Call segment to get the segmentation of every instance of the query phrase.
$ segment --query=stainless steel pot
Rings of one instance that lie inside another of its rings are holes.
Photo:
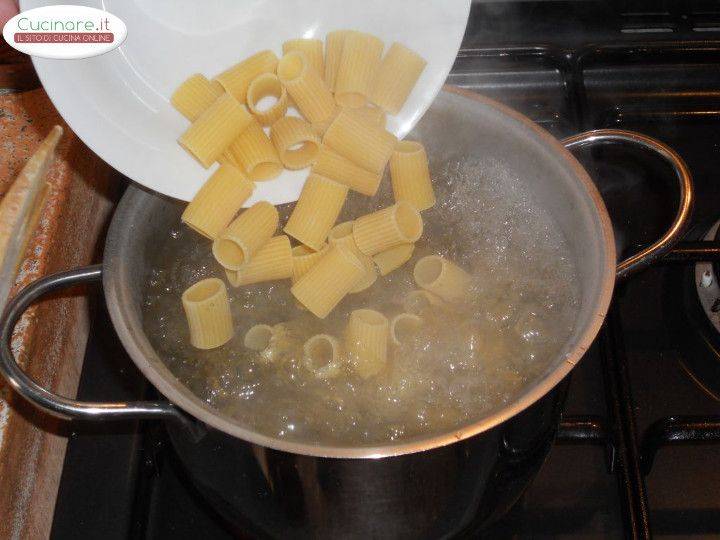
[[[514,501],[545,458],[556,429],[568,375],[595,338],[610,303],[616,277],[625,277],[663,254],[683,232],[692,207],[691,177],[681,158],[664,144],[639,134],[616,130],[600,130],[577,135],[560,143],[528,119],[496,102],[452,88],[445,88],[423,119],[418,130],[450,146],[457,155],[496,155],[504,159],[555,219],[567,240],[577,266],[582,291],[576,329],[545,375],[512,403],[469,424],[437,436],[372,447],[331,447],[296,443],[256,433],[231,418],[218,413],[178,382],[165,366],[142,331],[142,286],[147,273],[146,256],[158,233],[178,223],[181,206],[135,187],[129,188],[114,215],[106,243],[104,264],[46,276],[24,289],[10,302],[0,324],[0,370],[14,390],[38,407],[60,418],[104,421],[127,418],[165,418],[177,452],[202,491],[226,514],[260,536],[327,537],[444,537],[471,528],[500,513]],[[169,401],[118,403],[86,403],[54,395],[28,378],[16,364],[9,345],[14,323],[32,302],[54,289],[102,280],[114,327],[134,363]],[[603,201],[589,177],[567,149],[614,142],[631,143],[659,154],[672,165],[678,179],[680,206],[673,223],[660,240],[616,266],[612,228]]]

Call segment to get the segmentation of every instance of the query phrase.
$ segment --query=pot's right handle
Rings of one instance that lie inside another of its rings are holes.
[[[671,165],[677,177],[680,199],[679,207],[673,222],[667,231],[656,242],[617,264],[617,279],[623,279],[635,272],[648,266],[667,252],[682,236],[689,222],[694,201],[694,192],[691,175],[687,166],[683,160],[674,150],[658,140],[636,132],[614,129],[599,129],[581,133],[567,138],[560,141],[570,150],[610,142],[630,143],[658,154]]]
[[[177,420],[187,425],[188,421],[181,411],[169,402],[120,402],[110,403],[78,401],[57,395],[40,386],[19,367],[11,348],[11,338],[16,323],[31,304],[48,293],[80,284],[98,282],[102,279],[102,269],[100,264],[52,274],[33,282],[21,290],[8,304],[0,320],[0,373],[15,391],[35,406],[57,417],[65,419],[98,420],[119,420],[159,418]]]

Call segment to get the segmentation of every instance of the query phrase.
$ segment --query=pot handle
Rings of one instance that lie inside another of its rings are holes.
[[[636,272],[650,265],[656,260],[664,255],[682,236],[689,222],[694,201],[694,191],[691,174],[683,159],[671,148],[658,140],[636,132],[616,129],[599,129],[581,133],[564,139],[560,142],[570,150],[611,142],[630,143],[653,152],[657,154],[670,164],[677,178],[680,197],[680,203],[673,222],[663,236],[654,243],[646,247],[639,252],[618,263],[616,273],[618,279],[623,279]]]
[[[35,301],[51,292],[80,284],[100,282],[102,278],[102,265],[92,265],[49,275],[33,282],[21,290],[15,297],[10,300],[0,320],[0,373],[14,390],[33,405],[61,419],[100,420],[152,419],[157,418],[177,420],[187,425],[188,420],[181,411],[169,402],[150,402],[142,401],[109,403],[83,402],[59,396],[40,386],[23,371],[18,364],[11,349],[11,339],[15,325],[27,308]]]

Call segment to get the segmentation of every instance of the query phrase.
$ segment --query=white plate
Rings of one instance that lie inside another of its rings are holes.
[[[79,60],[33,59],[38,74],[48,94],[64,119],[86,144],[113,167],[138,183],[172,197],[189,201],[211,172],[203,169],[175,141],[187,127],[187,121],[170,106],[169,97],[178,84],[196,71],[211,77],[258,50],[271,49],[280,54],[282,41],[298,37],[323,39],[328,31],[347,28],[370,32],[384,40],[386,47],[394,41],[399,41],[419,53],[429,62],[399,116],[388,117],[388,129],[400,137],[409,132],[431,103],[447,77],[458,51],[467,21],[471,0],[81,0],[72,3],[106,10],[124,20],[128,30],[127,40],[118,49],[97,57]],[[273,181],[258,183],[252,201],[267,200],[277,205],[296,200],[307,174],[306,170],[285,172]],[[21,9],[67,3],[62,0],[21,0]]]

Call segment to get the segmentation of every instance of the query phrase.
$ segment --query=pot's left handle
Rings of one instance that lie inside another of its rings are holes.
[[[22,289],[8,304],[0,320],[0,373],[15,391],[35,406],[57,417],[64,419],[97,420],[159,419],[171,419],[185,423],[189,422],[182,412],[169,402],[150,402],[144,401],[107,403],[99,402],[82,402],[57,395],[45,389],[24,373],[18,364],[11,349],[11,340],[14,327],[27,308],[38,299],[51,292],[80,284],[99,282],[102,278],[102,269],[100,265],[94,265],[57,273],[41,278]]]

